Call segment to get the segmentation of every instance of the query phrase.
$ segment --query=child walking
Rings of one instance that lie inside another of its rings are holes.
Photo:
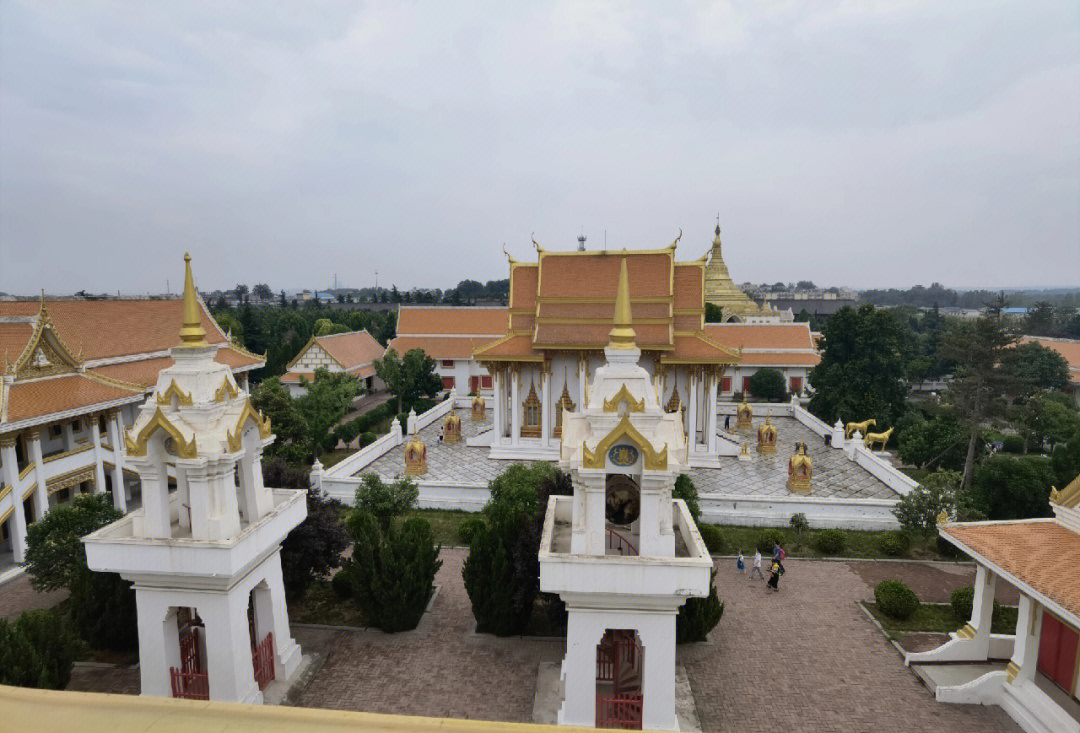
[[[749,578],[752,580],[755,574],[760,578],[764,580],[764,576],[761,569],[761,564],[762,558],[760,550],[756,550],[753,562],[753,566]]]
[[[741,573],[745,572],[745,562],[744,557],[740,549],[738,553],[737,560],[737,571]]]

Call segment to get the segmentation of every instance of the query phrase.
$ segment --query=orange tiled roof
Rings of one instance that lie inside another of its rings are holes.
[[[397,334],[406,336],[425,335],[486,335],[497,336],[505,333],[507,326],[507,308],[469,307],[418,307],[400,306],[398,313]]]
[[[168,350],[179,343],[179,331],[182,321],[183,300],[177,298],[162,300],[138,299],[112,300],[46,300],[45,304],[57,332],[72,353],[84,360],[93,360]],[[0,301],[0,316],[35,316],[40,310],[40,301]],[[225,342],[225,337],[205,309],[201,307],[202,324],[210,344]]]
[[[335,359],[344,369],[349,370],[381,358],[385,349],[365,330],[317,337],[314,340]]]
[[[801,366],[812,367],[820,363],[821,357],[815,353],[789,352],[778,351],[772,352],[744,352],[738,363],[743,365],[754,366]]]
[[[33,325],[28,323],[0,323],[0,369],[6,362],[14,364],[22,354],[34,331]]]
[[[613,251],[586,254],[545,252],[540,257],[539,298],[592,296],[615,298],[622,259],[626,260],[631,297],[671,297],[671,273],[674,251],[655,252]]]
[[[608,343],[613,324],[609,323],[537,323],[534,334],[534,342],[539,345],[559,345],[596,348],[601,348]],[[671,344],[671,327],[667,324],[642,324],[635,322],[633,326],[636,335],[635,341],[642,349],[655,348],[669,348]]]
[[[484,360],[515,359],[542,359],[542,355],[534,350],[531,338],[526,335],[523,336],[513,336],[494,341],[476,350],[475,355],[477,359]]]
[[[675,300],[674,307],[680,309],[696,309],[703,310],[704,268],[700,263],[676,263],[674,274],[674,292]]]
[[[99,382],[81,374],[71,374],[58,377],[12,384],[8,389],[6,422],[12,423],[70,410],[85,408],[126,398],[143,399],[143,391],[127,389]]]
[[[798,324],[706,324],[705,331],[714,340],[732,348],[757,349],[814,349],[815,345],[808,324],[799,322]]]
[[[1059,353],[1068,363],[1072,382],[1080,382],[1080,341],[1028,336],[1023,336],[1019,342],[1023,344],[1030,343],[1038,343]]]
[[[663,355],[662,360],[669,361],[676,361],[686,359],[732,363],[738,363],[738,357],[732,351],[717,344],[712,343],[698,335],[692,336],[675,336],[674,341],[674,350]]]
[[[1014,522],[993,522],[946,525],[939,530],[961,547],[981,556],[1064,608],[1076,617],[1080,617],[1080,585],[1076,577],[1076,568],[1080,566],[1080,535],[1052,520]]]
[[[314,380],[314,372],[307,372],[289,371],[278,377],[282,383],[300,383],[301,378],[306,378],[309,382]]]
[[[100,366],[90,369],[92,373],[109,378],[141,385],[148,388],[153,387],[157,380],[159,372],[175,363],[171,357],[159,357]],[[251,357],[229,346],[222,346],[215,355],[215,361],[226,365],[235,370],[263,364],[263,360]]]
[[[510,307],[514,309],[534,309],[536,304],[537,286],[539,274],[539,266],[535,263],[518,263],[511,266],[510,279],[511,283],[510,292]]]
[[[415,348],[422,349],[429,356],[437,360],[442,359],[470,359],[475,349],[494,340],[493,337],[430,336],[429,336],[400,336],[389,342],[387,349],[395,349],[400,356]]]

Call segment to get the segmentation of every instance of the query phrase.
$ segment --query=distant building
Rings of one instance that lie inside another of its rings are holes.
[[[508,308],[499,307],[407,306],[401,305],[398,311],[397,337],[388,344],[388,349],[395,349],[400,356],[413,349],[419,348],[436,361],[436,370],[443,382],[444,390],[456,389],[459,394],[476,393],[490,395],[493,388],[492,377],[487,368],[472,356],[476,349],[505,335],[508,323]]]
[[[304,394],[307,390],[300,380],[313,381],[315,369],[324,368],[331,372],[342,372],[350,374],[361,381],[366,391],[371,392],[382,388],[384,384],[376,376],[374,362],[383,357],[384,349],[366,330],[322,336],[313,336],[296,357],[288,364],[286,372],[281,379],[294,397]]]

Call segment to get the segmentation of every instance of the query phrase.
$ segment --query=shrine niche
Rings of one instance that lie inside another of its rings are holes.
[[[797,444],[797,452],[789,459],[787,488],[794,493],[810,494],[811,489],[811,479],[813,471],[813,461],[806,451],[806,444],[801,442]]]
[[[737,423],[736,428],[740,430],[752,428],[753,410],[751,406],[746,402],[745,398],[738,408],[737,413]]]
[[[561,437],[562,433],[563,415],[564,411],[569,412],[573,412],[577,407],[571,398],[568,389],[568,382],[564,376],[564,387],[560,398],[556,404],[555,417],[553,432],[554,437]]]
[[[477,395],[472,398],[470,413],[472,421],[477,422],[483,421],[486,417],[486,403],[483,397]]]
[[[406,443],[404,455],[405,463],[405,471],[406,475],[422,475],[426,474],[428,469],[427,462],[427,449],[425,444],[414,431],[412,438]]]
[[[457,416],[453,408],[445,417],[443,425],[443,443],[456,443],[460,442],[462,433],[462,426],[460,417]]]
[[[775,454],[777,450],[777,430],[771,423],[770,419],[767,415],[764,425],[760,426],[757,432],[757,452],[761,454]]]
[[[620,474],[607,476],[606,487],[606,520],[615,525],[627,527],[637,520],[640,513],[640,492],[637,483],[628,476]]]
[[[523,408],[522,417],[521,435],[524,437],[541,437],[541,402],[537,394],[535,386],[535,382],[530,382],[530,391],[526,399],[522,404]]]

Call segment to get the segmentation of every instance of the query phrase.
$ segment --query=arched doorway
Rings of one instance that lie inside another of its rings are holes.
[[[605,504],[606,530],[606,546],[607,554],[627,555],[638,555],[637,542],[637,523],[640,513],[640,490],[636,481],[630,476],[623,474],[608,474],[606,481],[606,500]]]
[[[607,629],[597,647],[596,704],[596,728],[642,729],[643,683],[643,649],[638,635],[634,629]]]

